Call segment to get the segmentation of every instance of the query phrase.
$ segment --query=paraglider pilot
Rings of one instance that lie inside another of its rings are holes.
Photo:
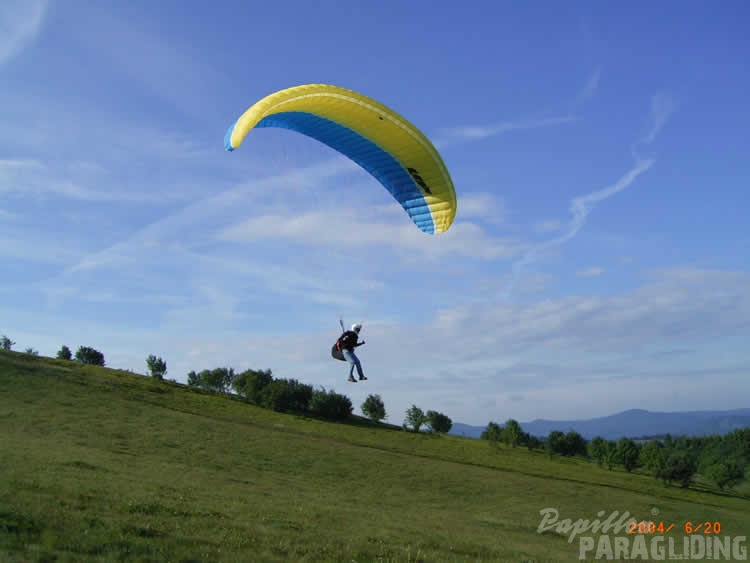
[[[339,346],[345,359],[350,365],[348,381],[352,382],[356,382],[353,376],[354,369],[356,367],[360,381],[368,379],[363,374],[363,372],[360,361],[354,351],[355,348],[365,344],[365,341],[358,342],[359,334],[362,325],[357,323],[351,326],[351,330],[345,331],[339,339]]]

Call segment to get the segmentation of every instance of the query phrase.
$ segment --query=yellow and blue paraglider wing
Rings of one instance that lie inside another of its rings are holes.
[[[251,129],[261,127],[276,127],[289,129],[316,139],[351,159],[377,179],[401,205],[416,225],[426,233],[437,234],[447,231],[455,217],[457,204],[455,190],[449,173],[439,153],[428,139],[413,125],[401,116],[378,102],[356,92],[335,86],[320,84],[309,84],[281,90],[262,99],[250,107],[228,130],[225,137],[225,149],[231,151],[238,148]]]

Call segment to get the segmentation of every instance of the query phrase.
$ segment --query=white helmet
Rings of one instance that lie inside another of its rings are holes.
[[[362,325],[358,323],[356,323],[351,326],[351,330],[358,333],[361,329]]]

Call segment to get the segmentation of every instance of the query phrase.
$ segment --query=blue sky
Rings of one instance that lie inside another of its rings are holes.
[[[445,413],[456,422],[484,425],[491,420],[594,417],[634,407],[665,411],[746,407],[750,386],[750,234],[746,219],[748,204],[750,8],[745,2],[329,2],[151,2],[4,0],[0,9],[0,329],[22,348],[52,356],[63,344],[101,349],[109,365],[144,373],[146,355],[156,354],[168,361],[168,377],[185,382],[187,371],[218,367],[259,368],[345,393],[359,406],[369,392],[382,394],[391,422],[400,423],[411,404]],[[375,179],[326,147],[293,132],[269,129],[252,132],[234,154],[223,151],[224,132],[250,104],[275,90],[308,82],[330,83],[361,91],[400,112],[432,138],[451,172],[459,198],[457,219],[449,232],[435,237],[421,233]],[[347,367],[328,356],[340,319],[364,322],[360,354],[369,382],[346,384]]]

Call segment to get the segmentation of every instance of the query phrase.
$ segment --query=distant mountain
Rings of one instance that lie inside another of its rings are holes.
[[[524,432],[539,437],[545,437],[551,432],[557,430],[562,432],[575,431],[588,440],[598,436],[611,440],[616,440],[622,437],[635,438],[649,436],[662,436],[668,433],[672,435],[702,436],[716,434],[724,434],[739,428],[750,427],[750,408],[721,411],[654,412],[638,409],[627,410],[613,415],[585,420],[557,421],[538,419],[524,423],[519,421]],[[454,423],[450,434],[475,438],[479,438],[486,426],[474,426],[458,423]],[[495,421],[502,426],[506,419]]]

